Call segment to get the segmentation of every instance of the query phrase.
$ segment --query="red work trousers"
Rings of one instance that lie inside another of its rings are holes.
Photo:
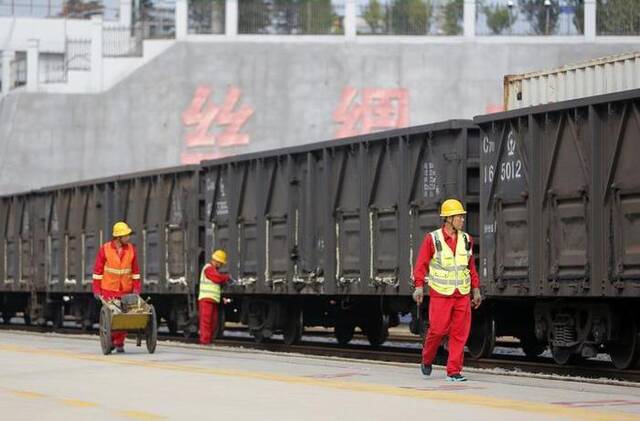
[[[127,336],[127,333],[123,331],[112,331],[111,335],[113,347],[123,347],[125,340]],[[107,300],[115,298],[121,298],[122,294],[128,294],[114,291],[102,290],[101,293],[102,297]]]
[[[448,334],[449,338],[448,345],[449,351],[447,365],[447,375],[459,374],[463,368],[464,347],[470,333],[471,319],[471,312],[470,297],[468,295],[457,297],[430,297],[429,306],[429,326],[422,352],[422,362],[427,365],[432,364],[442,339]]]
[[[208,299],[199,300],[199,344],[211,344],[212,340],[216,333],[218,317],[218,304],[212,300]]]

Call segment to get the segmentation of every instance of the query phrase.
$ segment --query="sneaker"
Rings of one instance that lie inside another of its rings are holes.
[[[430,376],[432,371],[432,366],[430,363],[429,365],[422,363],[421,366],[421,371],[424,376]]]
[[[116,346],[116,349],[117,353],[123,353],[125,352],[124,347],[125,346]]]
[[[468,380],[463,376],[461,374],[457,373],[458,374],[448,375],[446,379],[446,380],[452,382],[463,382]]]

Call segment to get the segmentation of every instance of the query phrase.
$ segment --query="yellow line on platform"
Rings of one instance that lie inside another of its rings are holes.
[[[80,408],[95,408],[100,406],[98,403],[75,399],[61,398],[37,392],[22,390],[12,389],[0,386],[0,390],[4,390],[14,396],[27,399],[49,399],[54,402],[61,403],[65,405]],[[121,416],[127,418],[144,421],[154,421],[166,419],[165,417],[152,413],[141,411],[128,410],[130,411],[117,411],[116,413]]]
[[[10,389],[8,390],[12,395],[17,396],[22,398],[35,399],[40,399],[49,397],[47,395],[35,392],[19,390],[14,390]]]
[[[78,407],[88,408],[89,407],[96,407],[99,405],[96,403],[87,401],[72,399],[61,399],[62,403],[69,406]]]
[[[505,410],[509,410],[560,417],[566,417],[584,420],[595,420],[599,421],[610,420],[620,421],[640,419],[639,415],[615,411],[600,411],[591,409],[573,408],[550,404],[499,398],[448,391],[421,390],[387,385],[304,377],[262,372],[254,372],[216,368],[181,365],[168,363],[134,360],[123,357],[93,355],[67,351],[16,346],[12,345],[0,345],[0,351],[37,355],[49,358],[56,357],[73,360],[89,361],[106,364],[156,369],[201,375],[209,375],[249,379],[319,387],[333,389],[422,399],[488,408]]]
[[[140,411],[124,411],[117,413],[120,415],[129,418],[142,421],[152,421],[161,420],[167,418],[158,415],[146,412]]]

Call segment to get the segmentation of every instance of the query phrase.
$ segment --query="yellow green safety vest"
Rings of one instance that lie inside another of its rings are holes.
[[[442,228],[430,233],[435,249],[435,253],[430,262],[429,268],[428,281],[430,287],[440,294],[447,296],[452,295],[457,288],[461,294],[465,295],[470,293],[470,285],[471,281],[470,274],[468,267],[469,260],[472,255],[471,245],[467,233],[460,231],[458,232],[455,256],[444,239]]]
[[[205,275],[205,271],[210,265],[208,262],[203,268],[201,272],[200,279],[200,283],[198,300],[207,299],[211,299],[219,304],[221,295],[221,289],[220,285],[215,283],[208,279]]]

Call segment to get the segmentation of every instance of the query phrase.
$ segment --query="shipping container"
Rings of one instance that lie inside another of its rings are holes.
[[[581,63],[564,66],[550,70],[539,71],[515,75],[508,75],[504,77],[504,102],[505,110],[510,110],[616,92],[640,88],[640,53],[630,53],[600,58]]]
[[[486,292],[493,302],[493,316],[497,333],[510,334],[529,340],[532,349],[541,350],[540,344],[550,344],[555,360],[563,364],[574,358],[594,356],[604,345],[617,366],[627,369],[637,358],[638,309],[637,300],[640,295],[640,172],[637,165],[637,155],[640,145],[640,89],[479,117],[474,120],[481,128],[481,279]]]

